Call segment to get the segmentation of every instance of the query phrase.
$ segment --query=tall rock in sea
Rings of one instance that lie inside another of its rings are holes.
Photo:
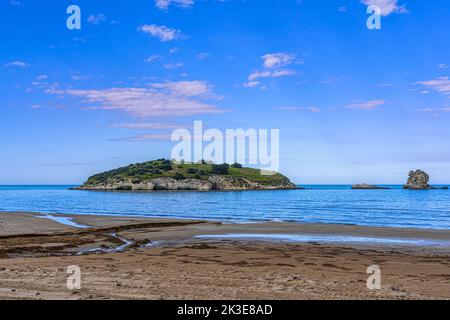
[[[407,182],[406,185],[404,185],[403,189],[420,190],[428,190],[432,188],[429,184],[429,175],[425,172],[421,170],[415,170],[417,171],[412,171],[409,173],[409,177]]]

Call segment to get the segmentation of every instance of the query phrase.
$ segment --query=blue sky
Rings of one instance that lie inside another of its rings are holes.
[[[433,183],[450,183],[450,77],[450,1],[390,0],[246,0],[136,0],[130,1],[70,0],[5,0],[0,3],[0,34],[2,46],[0,53],[0,184],[77,184],[96,172],[131,163],[169,156],[174,144],[166,138],[175,127],[191,127],[194,120],[202,120],[208,128],[279,128],[281,136],[281,171],[298,183],[403,183],[410,169],[420,168],[429,172]],[[382,30],[368,30],[366,7],[377,3],[382,9]],[[82,30],[68,30],[66,8],[74,3],[81,8]]]

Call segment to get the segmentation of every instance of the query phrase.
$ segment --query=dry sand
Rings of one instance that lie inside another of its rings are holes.
[[[47,219],[37,218],[41,214],[29,213],[0,213],[0,299],[450,299],[450,246],[437,247],[338,243],[334,244],[302,243],[287,243],[249,240],[195,239],[196,235],[239,233],[312,235],[330,235],[406,239],[424,239],[450,242],[450,231],[363,227],[334,225],[276,223],[228,225],[215,222],[99,216],[68,215],[75,223],[92,226],[86,229],[72,227]],[[367,290],[367,267],[375,264],[381,268],[382,290]],[[81,268],[81,290],[67,290],[67,268],[72,264]],[[113,252],[116,248],[124,251]]]

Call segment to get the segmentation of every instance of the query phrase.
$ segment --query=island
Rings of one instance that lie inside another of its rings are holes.
[[[278,172],[271,175],[262,175],[260,170],[252,168],[246,168],[237,163],[231,165],[227,164],[214,164],[203,161],[199,163],[178,163],[165,159],[160,159],[142,163],[132,164],[128,166],[97,174],[91,177],[82,185],[71,189],[76,190],[130,191],[156,191],[160,190],[173,191],[183,191],[246,190],[279,190],[302,189],[295,185],[286,177]]]

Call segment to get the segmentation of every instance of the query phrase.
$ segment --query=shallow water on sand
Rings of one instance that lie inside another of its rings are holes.
[[[366,237],[349,236],[339,235],[322,235],[288,234],[222,234],[218,235],[200,235],[195,237],[199,239],[236,239],[243,240],[274,241],[294,243],[296,242],[303,243],[313,242],[322,243],[342,243],[367,244],[400,245],[403,246],[416,246],[439,247],[450,248],[450,241],[441,240],[409,239],[400,238]]]
[[[428,228],[433,229],[450,229],[450,190],[410,191],[401,189],[399,185],[390,190],[351,190],[349,186],[307,186],[307,190],[227,192],[98,192],[68,190],[69,186],[0,186],[0,211],[25,211],[51,213],[130,215],[153,217],[219,220],[229,222],[290,221],[288,222],[349,224],[369,226]]]

